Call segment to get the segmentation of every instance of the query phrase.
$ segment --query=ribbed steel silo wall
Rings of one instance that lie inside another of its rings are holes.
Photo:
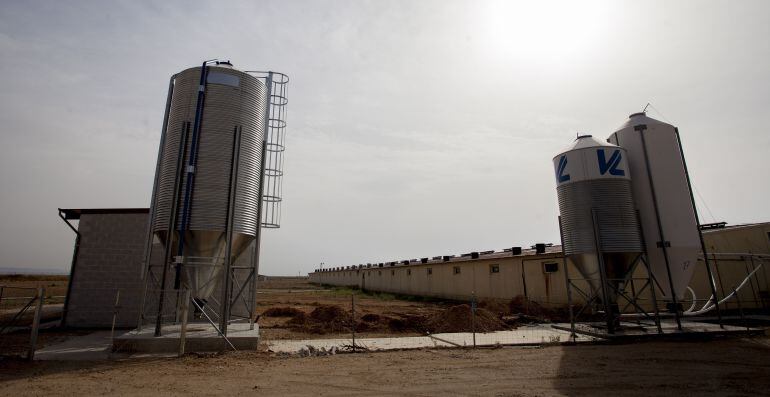
[[[196,67],[187,69],[174,76],[169,111],[158,168],[158,179],[153,200],[152,230],[176,257],[181,238],[177,231],[184,227],[184,242],[182,283],[192,290],[195,298],[206,299],[213,291],[226,257],[227,247],[228,211],[232,212],[231,258],[236,259],[254,239],[259,224],[260,180],[262,176],[262,146],[266,121],[267,91],[265,84],[255,77],[230,67],[207,66],[204,86],[200,85],[202,68]],[[193,150],[194,130],[200,88],[205,93],[201,109],[196,150]],[[196,154],[194,165],[190,166],[190,156]],[[240,137],[239,146],[234,139],[239,133]],[[234,195],[230,211],[231,191]],[[187,183],[193,181],[189,190]]]
[[[634,261],[643,251],[638,220],[635,212],[626,152],[622,148],[598,140],[590,136],[582,136],[553,159],[561,221],[561,230],[565,253],[595,290],[601,288],[601,280],[605,278],[620,288],[624,285],[623,281],[629,277]],[[614,292],[608,299],[615,301]],[[606,272],[601,273],[602,262]]]
[[[200,131],[195,183],[192,196],[189,218],[189,230],[214,231],[224,231],[226,226],[234,131],[236,127],[241,127],[241,139],[233,224],[235,232],[255,236],[258,221],[259,183],[261,176],[261,146],[263,137],[266,90],[264,84],[254,77],[233,69],[210,67]],[[176,78],[161,162],[153,223],[153,231],[167,230],[174,194],[174,181],[176,177],[180,140],[187,129],[191,130],[195,115],[200,73],[200,66],[180,72]],[[238,86],[212,82],[212,77],[220,74],[232,76],[238,79]],[[182,224],[182,194],[177,205],[177,228]],[[188,139],[182,164],[185,168],[189,160],[191,143]],[[186,181],[183,177],[179,191],[185,192]]]

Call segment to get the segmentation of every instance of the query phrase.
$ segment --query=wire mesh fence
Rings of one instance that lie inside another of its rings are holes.
[[[375,350],[446,347],[451,348],[475,348],[511,345],[541,345],[568,342],[569,333],[552,328],[551,322],[565,320],[566,311],[549,309],[519,297],[509,301],[471,298],[467,300],[445,300],[395,295],[348,288],[334,288],[312,294],[314,300],[307,305],[288,307],[271,307],[262,313],[263,340],[269,350],[281,352],[298,352],[302,354],[327,354],[331,352],[359,352]],[[587,337],[579,337],[578,340],[592,340]],[[288,332],[275,332],[276,327]],[[298,298],[292,303],[300,303]]]
[[[41,287],[36,288],[30,287],[6,286],[0,286],[0,336],[0,354],[6,355],[25,355],[29,360],[33,359],[37,345],[38,334],[41,321],[44,312],[45,294],[45,288]],[[28,344],[24,350],[24,342],[28,337]]]
[[[606,326],[606,306],[599,300],[590,298],[600,293],[579,274],[571,272],[566,280],[583,290],[585,297],[573,292],[571,301],[565,288],[558,287],[558,279],[549,277],[543,269],[533,267],[520,296],[496,299],[476,295],[431,297],[361,289],[356,280],[337,277],[343,284],[309,292],[308,296],[298,294],[290,301],[261,297],[263,340],[272,351],[310,351],[310,346],[317,351],[363,351],[367,350],[436,347],[480,347],[512,345],[536,345],[588,341],[604,338],[608,332],[573,332],[572,319],[595,330]],[[690,330],[723,330],[751,326],[750,315],[768,309],[768,280],[764,266],[768,258],[762,255],[732,254],[718,254],[712,261],[717,294],[713,296],[704,262],[699,260],[687,297],[675,308],[659,295],[653,300],[652,290],[658,291],[660,280],[650,279],[643,270],[617,284],[617,305],[613,307],[613,326],[625,332],[658,333],[677,332],[675,321],[677,310],[681,321]],[[723,315],[719,320],[713,301],[718,301]],[[398,270],[381,270],[383,277]],[[650,318],[657,306],[660,317]],[[402,271],[407,274],[416,270],[410,267]],[[468,281],[475,286],[477,277]],[[287,307],[278,307],[278,302],[285,303]],[[457,289],[465,289],[468,285],[459,285]]]

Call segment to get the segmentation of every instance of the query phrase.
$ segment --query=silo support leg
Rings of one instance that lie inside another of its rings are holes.
[[[601,242],[600,233],[598,229],[598,216],[595,209],[591,209],[595,246],[599,265],[601,286],[602,302],[605,308],[605,312],[607,331],[610,334],[614,334],[615,330],[615,314],[611,302],[609,302],[609,298],[608,281],[606,275],[606,268],[601,247]]]

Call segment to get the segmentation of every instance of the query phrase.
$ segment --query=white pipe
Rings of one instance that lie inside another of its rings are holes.
[[[691,294],[692,296],[692,303],[690,307],[685,311],[685,313],[693,311],[697,303],[696,295],[693,289],[688,286],[687,289]]]
[[[762,266],[761,262],[753,271],[749,273],[745,279],[728,295],[718,302],[719,305],[726,301],[733,297],[749,280]],[[707,312],[711,310],[717,306],[713,304],[714,296],[712,295],[702,309],[694,312],[689,312],[682,313],[686,316],[692,316],[702,314]],[[714,282],[713,278],[711,282]]]

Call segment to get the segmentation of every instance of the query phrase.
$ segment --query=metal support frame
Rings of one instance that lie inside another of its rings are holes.
[[[675,317],[678,330],[682,331],[681,316],[679,308],[679,303],[677,299],[677,292],[674,287],[670,265],[670,261],[667,248],[667,241],[663,230],[657,196],[654,183],[650,165],[648,151],[644,132],[647,130],[647,126],[643,124],[634,127],[634,131],[638,131],[641,139],[646,170],[651,193],[658,231],[660,245],[662,249],[667,273]]]
[[[11,319],[4,323],[0,323],[0,335],[4,333],[16,324],[16,322],[20,320],[25,312],[36,302],[37,296],[29,297],[29,300],[25,303],[23,307],[16,312],[16,313]],[[27,287],[15,287],[16,289],[20,289],[35,290],[35,288]],[[27,297],[22,298],[27,300]],[[12,288],[10,287],[3,287],[6,288]]]
[[[209,323],[226,342],[233,350],[237,350],[229,340],[225,334],[220,330],[214,322],[208,315],[205,311],[204,308],[199,305],[195,300],[196,299],[191,299],[191,301],[195,307],[199,310]]]
[[[570,323],[570,327],[564,330],[570,331],[570,337],[576,340],[577,334],[583,334],[591,336],[601,335],[601,333],[579,329],[576,325],[581,315],[599,299],[604,307],[604,324],[608,335],[613,335],[618,328],[622,315],[629,307],[633,307],[636,314],[647,320],[652,320],[659,334],[663,333],[661,325],[654,280],[647,260],[646,251],[639,254],[632,263],[628,272],[630,276],[623,279],[608,279],[600,242],[601,241],[598,226],[598,215],[595,209],[592,209],[592,225],[599,267],[599,277],[600,287],[595,292],[592,287],[590,292],[586,292],[576,285],[575,281],[586,281],[590,284],[591,279],[581,278],[570,278],[567,266],[566,254],[562,256],[565,275]],[[641,296],[649,287],[650,291],[653,309],[653,313],[649,313],[639,302]],[[575,312],[572,292],[576,292],[585,299],[586,304],[579,311]],[[618,298],[627,301],[622,310],[618,304],[617,311],[609,301],[610,292],[614,292]],[[647,277],[643,279],[633,278],[633,274],[641,261],[647,272]],[[561,217],[559,217],[560,234],[563,252],[565,250]],[[634,280],[645,280],[644,284],[637,290],[633,284]],[[628,285],[632,286],[630,294],[625,291]],[[623,283],[623,286],[615,286],[614,282]],[[642,325],[641,320],[637,320],[638,325]]]
[[[687,182],[688,190],[690,197],[696,222],[700,243],[709,279],[709,283],[713,295],[715,299],[715,307],[720,328],[724,328],[722,317],[718,302],[714,281],[703,235],[700,225],[701,225],[694,197],[690,176],[685,158],[678,128],[675,127],[675,133],[684,169]]]
[[[183,123],[176,166],[176,175],[174,183],[174,192],[173,199],[166,236],[164,244],[164,259],[160,284],[158,289],[160,290],[159,294],[158,309],[156,319],[155,332],[155,336],[161,336],[163,308],[169,267],[172,257],[172,252],[171,247],[173,240],[174,232],[176,228],[179,197],[180,197],[181,183],[180,184],[181,175],[180,168],[184,162],[185,152],[187,144],[187,138],[189,134],[189,123]],[[146,284],[149,280],[149,276],[145,281],[145,291],[146,289]],[[148,275],[150,272],[151,267],[148,267]],[[140,320],[140,328],[141,326],[141,318]]]
[[[759,300],[759,302],[762,306],[762,310],[767,310],[767,306],[765,305],[765,301],[760,294],[757,293],[754,298]],[[756,269],[756,265],[754,265],[754,257],[750,255],[749,259],[751,262],[751,270]],[[761,286],[759,285],[759,281],[757,278],[757,290],[760,290]],[[765,273],[764,270],[763,273]],[[767,278],[764,279],[767,280]]]
[[[268,100],[266,106],[265,137],[265,149],[263,153],[263,172],[264,182],[260,181],[261,187],[260,191],[262,195],[261,203],[265,205],[261,211],[261,226],[267,228],[279,228],[281,215],[283,164],[283,153],[285,149],[285,139],[287,108],[288,101],[287,94],[288,76],[282,73],[271,71],[245,71],[265,81],[268,93]]]
[[[259,195],[257,217],[257,226],[255,238],[253,255],[252,259],[254,276],[253,279],[253,286],[254,298],[251,302],[253,306],[253,310],[250,316],[250,329],[253,329],[256,321],[256,293],[260,260],[262,229],[264,226],[263,220],[264,204],[264,195],[266,174],[265,169],[267,163],[268,141],[269,137],[268,134],[272,96],[273,74],[269,72],[266,78],[267,95],[268,99],[266,106],[263,141],[262,140],[261,165],[262,173],[260,177],[259,186]]]
[[[602,298],[602,302],[605,308],[605,313],[607,329],[608,333],[613,334],[615,330],[614,324],[616,319],[613,308],[609,301],[608,284],[606,269],[603,256],[603,252],[601,246],[601,241],[598,226],[598,219],[596,211],[593,207],[591,210],[592,216],[592,223],[593,231],[596,253],[599,265]]]
[[[262,227],[269,227],[276,228],[280,226],[281,180],[283,173],[282,169],[283,161],[282,153],[285,148],[284,143],[286,120],[285,122],[286,112],[285,107],[288,102],[286,95],[286,85],[289,81],[288,76],[281,73],[272,72],[246,71],[265,80],[267,92],[267,98],[263,128],[264,133],[262,142],[261,159],[261,167],[262,173],[260,177],[258,190],[259,194],[254,246],[251,259],[252,272],[251,287],[251,295],[248,300],[252,307],[249,320],[250,329],[254,329],[256,318],[256,293],[258,281],[261,245]],[[268,220],[276,221],[265,214],[266,193],[266,181],[269,177],[277,181],[272,184],[270,205],[273,215],[278,207],[278,222],[269,222]],[[276,158],[280,161],[272,168],[277,172],[271,173],[267,171],[268,157],[268,152],[276,154]],[[276,94],[274,90],[276,84],[281,90]],[[279,75],[279,81],[274,80],[275,75]],[[272,144],[278,151],[270,150]],[[277,143],[270,140],[278,138]]]
[[[145,303],[148,283],[147,274],[151,265],[153,251],[152,247],[154,239],[153,226],[152,219],[153,221],[156,208],[156,203],[154,199],[157,193],[158,182],[160,174],[160,164],[164,155],[170,109],[177,75],[175,74],[170,77],[166,104],[165,108],[160,140],[156,164],[156,169],[154,177],[149,214],[145,247],[145,262],[140,275],[143,280],[143,291],[140,300],[140,310],[138,322],[138,328],[142,329],[142,322],[143,308]]]
[[[30,345],[28,351],[27,359],[31,361],[34,357],[37,346],[38,335],[41,321],[45,292],[45,288],[40,286],[37,290],[37,302],[36,307],[34,313],[33,321],[30,338]]]
[[[570,282],[568,271],[565,249],[563,234],[562,218],[559,215],[558,220],[560,235],[560,241],[562,249],[562,261],[565,278],[566,289],[568,302],[568,308],[570,319],[570,336],[574,342],[576,341],[575,324],[575,320],[572,297],[571,293]]]
[[[648,260],[647,246],[640,213],[637,209],[636,214],[637,222],[639,226],[639,232],[643,250],[643,254],[640,258],[645,267],[647,274],[647,283],[649,284],[650,288],[654,312],[654,321],[659,334],[663,333],[660,320],[660,316],[655,285],[656,281]],[[640,294],[643,291],[639,291]]]
[[[81,234],[76,227],[74,227],[64,215],[62,209],[58,207],[58,215],[76,235],[76,238],[71,262],[70,275],[62,313],[61,325],[66,327],[66,322],[68,311],[73,282],[75,278],[77,261],[79,253],[81,238]]]
[[[204,61],[202,64],[200,77],[195,116],[190,144],[190,150],[186,172],[185,195],[182,210],[182,220],[179,230],[177,253],[177,257],[183,257],[186,234],[189,224],[189,220],[195,175],[195,167],[197,164],[197,159],[200,128],[202,120],[205,100],[205,89],[207,80],[208,70],[207,64],[212,61]],[[179,290],[180,284],[181,269],[184,264],[183,260],[182,263],[177,263],[175,274],[174,288]],[[179,175],[179,168],[177,172]]]
[[[256,227],[249,264],[245,266],[235,266],[232,256],[234,234],[233,219],[241,138],[241,129],[238,125],[234,131],[233,154],[227,213],[227,225],[225,233],[225,257],[223,278],[217,278],[222,284],[221,294],[210,298],[205,306],[191,298],[192,305],[217,331],[220,335],[226,338],[228,325],[235,321],[249,320],[250,329],[254,329],[257,316],[256,300],[262,228],[275,228],[280,226],[281,183],[286,120],[286,87],[289,77],[281,73],[246,71],[265,82],[267,91],[267,99],[264,110],[261,169],[262,173],[259,182],[259,197],[255,223]],[[184,123],[180,144],[171,216],[164,241],[164,265],[152,265],[154,229],[149,224],[146,245],[143,293],[138,328],[154,315],[155,335],[160,336],[164,321],[174,321],[164,314],[164,305],[168,304],[166,295],[177,292],[176,321],[183,322],[188,320],[181,311],[183,298],[181,287],[181,270],[183,266],[203,266],[206,258],[185,257],[185,232],[189,225],[190,206],[194,189],[195,169],[205,96],[207,77],[210,61],[205,61],[202,66],[194,123]],[[170,108],[173,97],[174,80],[176,76],[172,76],[169,87],[160,148],[158,154],[159,164],[163,156]],[[242,300],[249,315],[232,314],[233,305]],[[153,198],[158,188],[160,169],[156,169],[153,191]],[[169,278],[173,264],[175,272],[173,284]],[[158,300],[157,307],[150,304],[151,297]],[[151,206],[151,219],[156,207],[154,201]],[[152,307],[152,313],[146,318],[148,307]]]
[[[708,254],[715,265],[714,269],[716,272],[720,285],[723,285],[723,281],[720,276],[719,265],[725,265],[725,263],[734,262],[743,263],[746,271],[747,277],[740,286],[731,288],[722,293],[722,298],[712,292],[712,297],[703,300],[705,308],[711,302],[719,304],[723,311],[727,306],[727,298],[735,295],[742,287],[747,282],[753,287],[756,281],[756,288],[760,288],[759,277],[756,272],[761,269],[764,275],[762,279],[767,281],[767,275],[765,269],[764,262],[770,259],[770,255],[760,254],[755,254],[748,252],[727,252],[719,253],[713,252]],[[752,288],[753,301],[742,300],[742,302],[751,302],[765,310],[767,309],[765,301],[762,297],[757,295],[756,290]],[[712,282],[714,285],[717,281],[712,278]],[[717,307],[712,306],[713,310]],[[721,259],[717,260],[718,256]]]
[[[165,146],[168,126],[168,122],[175,84],[176,74],[173,74],[170,78],[166,104],[157,158],[156,165],[161,163],[165,150]],[[152,222],[156,209],[156,202],[152,200],[150,206],[148,229],[145,247],[145,264],[141,276],[144,277],[147,269],[150,265],[152,257],[153,227]],[[158,187],[158,182],[160,175],[160,167],[156,166],[153,184],[152,195],[153,199],[156,195]]]
[[[237,180],[240,156],[241,134],[241,127],[237,125],[234,129],[233,144],[231,159],[231,169],[228,198],[226,238],[224,272],[224,287],[222,293],[222,303],[220,319],[220,329],[223,334],[227,336],[227,328],[230,316],[232,291],[232,249],[233,227],[233,221]]]

